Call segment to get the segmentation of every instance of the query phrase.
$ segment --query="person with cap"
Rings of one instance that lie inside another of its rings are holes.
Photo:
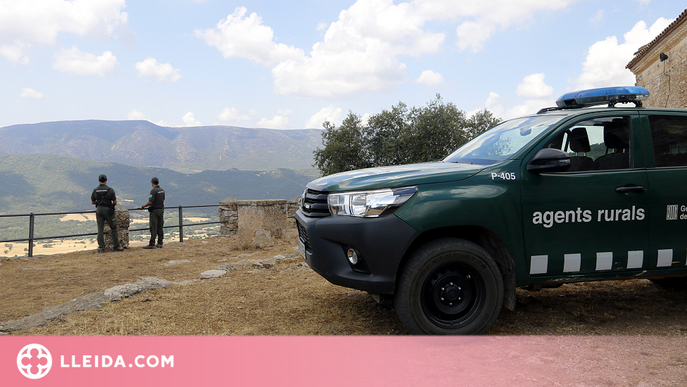
[[[165,192],[159,185],[159,180],[156,176],[151,179],[152,190],[150,192],[148,202],[138,209],[142,210],[147,207],[149,208],[149,223],[151,238],[148,245],[143,248],[148,249],[162,248],[164,232],[163,228],[164,224],[164,208]],[[157,244],[155,244],[157,236]]]
[[[119,243],[117,232],[117,226],[114,209],[117,203],[115,191],[106,185],[107,179],[106,175],[102,174],[98,176],[99,186],[94,189],[91,196],[91,201],[96,207],[96,216],[98,232],[97,240],[98,244],[97,252],[101,253],[105,251],[104,234],[104,225],[106,221],[110,227],[113,244],[113,251],[122,251],[123,249]]]

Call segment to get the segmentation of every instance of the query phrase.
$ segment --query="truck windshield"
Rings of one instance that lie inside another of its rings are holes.
[[[453,162],[483,165],[489,165],[497,163],[510,157],[528,144],[557,121],[561,120],[565,116],[559,115],[547,115],[545,116],[533,116],[514,119],[503,122],[467,143],[444,159],[443,162]]]

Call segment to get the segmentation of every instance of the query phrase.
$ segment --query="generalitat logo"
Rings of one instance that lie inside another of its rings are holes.
[[[47,348],[39,344],[29,344],[22,348],[17,356],[17,366],[19,370],[26,378],[33,379],[40,379],[47,375],[52,366],[52,358],[51,354]]]

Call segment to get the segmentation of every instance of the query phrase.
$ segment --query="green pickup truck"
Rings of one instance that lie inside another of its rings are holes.
[[[503,308],[515,309],[517,288],[555,286],[570,282],[614,279],[647,278],[659,283],[687,281],[687,263],[687,110],[641,107],[648,94],[644,88],[631,86],[586,90],[565,94],[556,101],[558,107],[542,109],[536,114],[502,122],[438,162],[356,170],[323,177],[308,184],[296,215],[300,252],[312,269],[334,284],[366,291],[378,295],[393,295],[396,312],[407,330],[414,334],[486,334]]]

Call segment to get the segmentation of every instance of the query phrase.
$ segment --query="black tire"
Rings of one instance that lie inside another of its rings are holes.
[[[444,334],[459,335],[482,334],[489,330],[498,316],[502,306],[504,290],[501,273],[495,262],[483,248],[466,240],[451,238],[446,238],[427,243],[415,252],[401,274],[397,287],[394,300],[396,312],[405,328],[413,334]]]
[[[687,277],[666,277],[668,278],[654,279],[650,279],[653,283],[667,289],[687,289]]]

